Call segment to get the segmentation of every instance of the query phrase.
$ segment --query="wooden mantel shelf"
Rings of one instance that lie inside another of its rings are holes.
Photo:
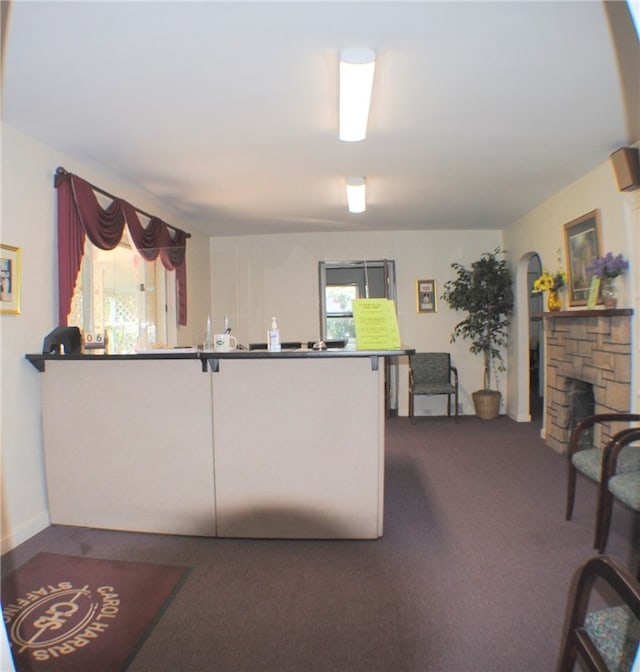
[[[580,318],[585,317],[590,318],[632,316],[634,311],[630,308],[620,309],[586,309],[576,310],[558,311],[554,312],[548,311],[533,314],[531,318],[538,319],[551,319],[574,318]]]

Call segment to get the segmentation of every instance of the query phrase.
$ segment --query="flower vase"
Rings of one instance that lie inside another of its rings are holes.
[[[561,310],[562,305],[560,297],[558,291],[553,289],[549,289],[547,299],[547,307],[549,311],[555,312]]]
[[[618,299],[617,298],[617,293],[615,281],[615,278],[603,278],[602,289],[601,293],[603,302],[606,308],[616,308]]]

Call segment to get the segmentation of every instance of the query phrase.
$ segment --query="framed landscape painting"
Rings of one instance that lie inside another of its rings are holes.
[[[594,258],[600,256],[601,227],[599,210],[594,210],[564,225],[566,258],[568,266],[568,280],[567,284],[569,297],[569,306],[588,305],[591,282],[591,276],[586,269]]]

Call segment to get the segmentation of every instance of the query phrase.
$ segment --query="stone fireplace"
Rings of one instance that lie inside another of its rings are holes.
[[[579,394],[592,394],[592,407],[594,413],[617,412],[629,412],[631,401],[631,321],[633,313],[632,309],[605,309],[566,311],[543,314],[545,338],[545,400],[544,437],[547,444],[559,453],[566,453],[572,429],[581,418],[576,417],[576,389],[581,390]],[[609,438],[622,427],[615,424],[610,426],[597,423],[594,439],[595,445],[603,447]]]

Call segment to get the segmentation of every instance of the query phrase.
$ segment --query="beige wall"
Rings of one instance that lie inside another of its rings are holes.
[[[57,325],[57,282],[56,193],[52,183],[55,170],[60,165],[108,191],[128,200],[136,206],[188,231],[188,222],[164,208],[147,193],[130,187],[126,182],[74,160],[4,124],[2,128],[2,180],[0,241],[22,249],[21,315],[0,315],[1,435],[2,460],[1,465],[1,542],[3,551],[20,543],[48,525],[42,446],[39,374],[24,358],[25,353],[41,352],[44,336]],[[193,235],[188,244],[188,311],[190,324],[204,320],[209,308],[209,261],[208,240],[192,231]],[[190,343],[189,327],[179,329],[178,343]]]
[[[482,361],[468,352],[468,342],[449,343],[449,338],[454,326],[463,316],[450,310],[444,302],[438,301],[438,312],[434,314],[418,314],[416,310],[416,279],[436,279],[438,296],[442,293],[443,282],[454,277],[451,261],[469,264],[482,252],[489,251],[502,244],[502,232],[494,230],[467,231],[413,231],[361,233],[298,234],[215,238],[211,240],[213,319],[215,328],[222,327],[224,315],[228,313],[233,332],[244,343],[263,341],[272,315],[277,316],[282,340],[309,340],[319,337],[318,261],[372,260],[391,259],[396,263],[397,307],[402,343],[419,351],[449,351],[461,374],[461,401],[465,413],[473,413],[471,393],[482,386]],[[407,367],[405,361],[400,366],[399,395],[399,411],[402,416],[407,414]],[[417,413],[426,408],[442,414],[445,398],[419,398],[416,405]]]
[[[533,252],[538,253],[544,268],[553,271],[557,268],[556,252],[561,249],[563,266],[567,268],[564,245],[564,224],[596,209],[600,209],[602,234],[601,247],[603,252],[623,253],[631,264],[630,272],[618,279],[619,307],[634,308],[636,317],[640,308],[640,217],[639,212],[640,190],[620,193],[608,158],[595,169],[550,198],[510,226],[505,232],[505,246],[508,251],[514,273],[517,277],[516,288],[516,308],[510,340],[508,378],[509,400],[507,411],[511,417],[522,420],[528,412],[528,378],[526,374],[528,363],[529,316],[526,298],[530,289],[524,281],[528,257]],[[632,407],[640,408],[638,385],[640,378],[640,363],[636,354],[633,364]],[[638,318],[634,317],[633,325],[635,344],[640,342],[640,329]],[[569,309],[566,290],[563,294],[564,308]]]
[[[284,340],[316,339],[319,329],[318,300],[318,261],[392,259],[396,261],[399,322],[403,343],[418,350],[449,350],[460,371],[464,412],[472,413],[470,393],[482,385],[481,359],[470,355],[466,342],[449,344],[449,334],[461,316],[452,312],[440,301],[437,314],[417,314],[414,282],[420,278],[435,278],[440,295],[443,283],[452,276],[451,261],[467,264],[483,252],[504,244],[517,279],[529,253],[538,252],[545,265],[554,266],[556,248],[563,247],[562,224],[595,208],[602,209],[603,250],[624,251],[632,262],[631,272],[621,284],[621,305],[640,311],[638,192],[618,193],[608,161],[546,201],[504,231],[444,231],[324,234],[207,238],[197,234],[179,214],[168,211],[145,192],[131,189],[126,183],[103,170],[84,165],[5,125],[2,130],[2,215],[0,237],[2,243],[23,248],[22,315],[0,315],[2,542],[3,553],[48,525],[43,465],[39,375],[24,357],[24,353],[41,351],[43,337],[56,325],[57,302],[54,169],[59,165],[194,234],[188,248],[189,324],[178,331],[179,344],[196,344],[203,336],[206,317],[210,312],[216,329],[223,326],[224,314],[228,314],[234,334],[244,343],[262,341],[271,316],[277,315]],[[517,308],[525,304],[529,289],[520,282],[514,329],[508,354],[508,378],[501,383],[509,415],[522,421],[528,410],[528,313]],[[399,385],[399,413],[406,414],[406,364],[402,364]],[[634,410],[640,410],[638,357],[634,361]],[[421,410],[443,411],[436,400],[426,400]],[[634,320],[635,343],[640,342],[637,316]]]
[[[496,231],[438,231],[361,234],[356,233],[231,237],[211,239],[213,316],[215,328],[222,327],[225,313],[229,315],[234,332],[243,344],[262,340],[272,314],[277,316],[283,340],[302,340],[316,338],[319,330],[318,261],[333,261],[389,258],[396,261],[399,324],[403,343],[418,350],[449,350],[460,372],[462,412],[473,413],[470,394],[481,386],[481,361],[469,354],[466,342],[448,343],[454,324],[463,316],[452,313],[441,300],[437,314],[417,314],[415,308],[415,279],[435,277],[441,294],[443,282],[452,277],[451,262],[469,263],[481,253],[502,244],[507,251],[516,284],[517,301],[507,358],[508,366],[507,379],[501,383],[504,411],[518,421],[529,421],[529,341],[530,323],[528,305],[530,287],[525,275],[529,257],[536,252],[546,268],[556,269],[558,248],[564,265],[564,224],[594,209],[601,211],[603,251],[623,252],[632,263],[629,274],[619,280],[620,306],[639,308],[640,284],[639,275],[638,192],[620,193],[608,158],[592,171],[550,198],[502,232]],[[406,363],[401,364],[399,386],[399,411],[402,416],[407,412],[406,385]],[[442,412],[443,401],[424,398],[418,401],[418,412]],[[640,407],[638,396],[639,363],[636,358],[634,365],[633,405]],[[638,320],[634,320],[635,339],[639,336]]]

